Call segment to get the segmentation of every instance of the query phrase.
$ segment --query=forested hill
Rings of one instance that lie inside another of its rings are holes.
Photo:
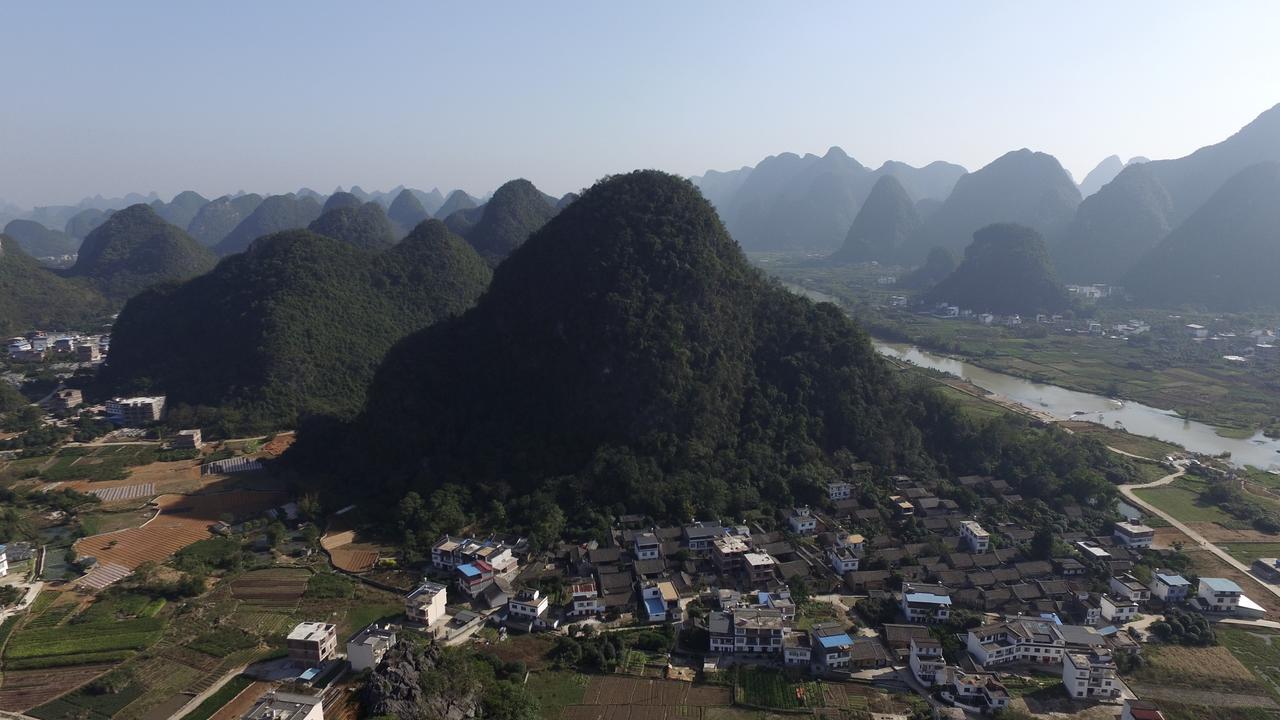
[[[542,193],[528,180],[518,179],[507,182],[501,186],[484,206],[478,222],[466,234],[466,239],[481,255],[495,265],[508,255],[556,214],[557,200]]]
[[[215,260],[211,253],[182,230],[166,222],[148,205],[136,204],[113,214],[84,239],[76,263],[67,274],[87,279],[112,301],[122,302],[148,286],[161,282],[184,280],[207,271],[214,265]]]
[[[366,387],[384,353],[402,336],[469,308],[489,282],[490,270],[474,251],[437,221],[427,221],[394,247],[378,253],[306,231],[291,231],[258,239],[246,252],[223,260],[214,271],[185,283],[154,288],[128,301],[114,328],[110,358],[100,374],[105,387],[117,392],[162,392],[168,394],[173,413],[221,432],[255,432],[294,427],[300,418],[317,413],[347,418],[363,406]],[[205,406],[194,414],[181,406]]]
[[[343,206],[326,211],[307,227],[312,232],[345,242],[360,248],[371,250],[387,249],[396,243],[397,234],[381,205],[373,202],[349,206]]]
[[[966,248],[964,257],[957,269],[930,290],[925,297],[931,302],[945,302],[976,311],[1009,314],[1059,312],[1068,309],[1069,301],[1066,290],[1057,279],[1050,262],[1045,242],[1035,230],[1021,225],[1003,223],[987,226],[974,233],[972,243]]]
[[[495,507],[514,524],[544,521],[549,513],[585,527],[614,512],[637,512],[663,518],[726,517],[818,498],[823,482],[848,468],[850,453],[881,468],[925,472],[989,468],[1014,446],[1027,467],[1008,473],[1027,494],[1105,492],[1106,481],[1097,469],[1116,465],[1097,444],[1056,445],[1021,425],[973,428],[931,389],[906,388],[877,356],[864,333],[833,305],[818,305],[789,293],[750,267],[707,202],[689,182],[655,171],[640,171],[603,180],[572,203],[497,267],[490,290],[463,316],[413,334],[393,348],[374,379],[365,413],[351,426],[305,427],[287,462],[341,501],[351,497],[350,478],[377,478],[360,484],[362,502],[393,502],[409,490],[433,495],[431,502],[470,509]],[[1054,463],[1031,460],[1048,451],[1057,453]]]
[[[15,239],[0,233],[0,335],[6,336],[39,328],[51,329],[80,328],[93,321],[106,319],[108,312],[107,303],[85,280],[64,278],[44,267],[24,252]]]
[[[217,254],[225,256],[243,251],[257,238],[285,230],[305,228],[320,216],[322,211],[322,206],[310,197],[301,198],[291,194],[270,196],[266,198],[214,247]]]

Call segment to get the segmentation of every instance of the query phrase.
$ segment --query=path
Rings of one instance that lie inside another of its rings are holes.
[[[1118,488],[1128,502],[1163,519],[1197,543],[1200,548],[1210,552],[1229,565],[1255,580],[1263,587],[1278,598],[1280,598],[1280,586],[1262,580],[1253,575],[1249,567],[1209,541],[1202,535],[1168,513],[1141,499],[1134,491],[1167,485],[1185,474],[1185,467],[1180,466],[1177,471],[1150,483],[1122,485]]]
[[[242,665],[228,671],[216,682],[202,692],[198,694],[185,704],[178,710],[170,716],[169,720],[176,720],[197,707],[206,699],[219,690],[231,680],[246,670],[247,665]]]

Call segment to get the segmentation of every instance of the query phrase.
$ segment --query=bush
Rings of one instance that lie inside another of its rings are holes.
[[[352,597],[354,593],[354,583],[344,576],[329,572],[323,572],[312,575],[308,582],[304,596],[309,598],[326,599],[343,599]]]

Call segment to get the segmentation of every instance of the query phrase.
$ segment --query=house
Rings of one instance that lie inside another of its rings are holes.
[[[844,481],[832,481],[827,484],[828,498],[832,501],[836,501],[850,499],[852,492],[852,487],[851,483]]]
[[[944,692],[948,692],[957,703],[994,712],[1008,708],[1009,696],[1006,688],[989,673],[966,673],[958,668],[946,667],[945,672]]]
[[[548,618],[549,599],[537,589],[521,589],[509,598],[506,604],[506,621],[508,625],[529,632],[537,629],[558,627],[558,620]]]
[[[798,508],[793,508],[787,516],[787,520],[792,532],[799,535],[805,535],[814,534],[816,531],[817,520],[808,507],[800,507]]]
[[[1103,619],[1115,625],[1122,625],[1134,619],[1138,612],[1138,603],[1121,597],[1116,597],[1109,594],[1103,594],[1100,598],[1100,614]]]
[[[733,653],[736,645],[733,624],[733,612],[713,611],[708,614],[707,624],[709,637],[709,649],[711,653]]]
[[[330,623],[312,622],[302,622],[295,626],[287,637],[287,650],[289,659],[293,662],[310,667],[318,666],[335,656],[337,644],[336,625]]]
[[[1055,573],[1060,576],[1066,578],[1082,576],[1087,573],[1087,568],[1078,560],[1074,558],[1053,558],[1052,563]]]
[[[171,445],[177,449],[199,449],[203,446],[202,437],[202,431],[199,429],[188,429],[179,431],[171,440]]]
[[[1077,542],[1075,545],[1081,552],[1084,558],[1088,561],[1096,563],[1105,563],[1111,560],[1111,553],[1108,552],[1094,541],[1083,540]]]
[[[832,568],[836,574],[842,577],[848,572],[855,572],[859,569],[860,563],[860,559],[850,546],[842,546],[834,545],[828,549],[828,555]]]
[[[405,615],[409,620],[429,626],[434,624],[445,615],[445,611],[447,599],[447,590],[444,585],[429,581],[425,581],[405,597]]]
[[[492,539],[478,540],[471,538],[454,539],[446,535],[432,547],[432,566],[445,570],[455,569],[460,565],[483,561],[492,567],[496,573],[505,573],[515,568],[518,564],[510,546]]]
[[[81,390],[75,389],[63,389],[57,391],[52,397],[50,403],[52,407],[55,411],[69,411],[83,403],[83,398]]]
[[[774,578],[776,563],[769,554],[758,552],[743,553],[743,563],[749,582],[753,585],[765,585]]]
[[[777,610],[782,614],[783,620],[789,623],[795,619],[796,608],[788,589],[780,592],[768,592],[762,591],[756,594],[758,606]]]
[[[572,604],[571,614],[579,616],[584,615],[594,615],[600,613],[605,609],[594,581],[588,579],[572,583],[570,587],[570,593]]]
[[[75,351],[78,362],[97,362],[101,357],[101,352],[98,345],[91,343],[76,345]]]
[[[1207,611],[1226,613],[1233,613],[1240,604],[1243,592],[1239,585],[1229,579],[1221,578],[1206,578],[1202,577],[1199,582],[1198,599],[1202,607]]]
[[[960,529],[961,535],[973,553],[984,553],[989,549],[990,539],[989,533],[978,523],[972,520],[965,520],[960,523]]]
[[[1165,716],[1156,704],[1147,700],[1126,699],[1120,716],[1118,720],[1165,720]]]
[[[458,587],[469,597],[473,599],[492,583],[495,575],[494,568],[482,560],[456,566],[455,571]]]
[[[902,611],[908,621],[912,623],[922,623],[945,622],[949,617],[952,603],[948,590],[940,586],[919,586],[908,583],[903,585],[901,604]]]
[[[811,666],[812,660],[811,638],[808,633],[788,633],[784,638],[783,651],[784,666]]]
[[[711,558],[714,565],[720,573],[725,575],[732,574],[743,568],[743,556],[751,550],[750,546],[744,538],[737,535],[727,535],[716,538],[712,543],[712,549]]]
[[[347,643],[347,658],[351,665],[353,670],[357,672],[375,667],[381,660],[387,651],[396,641],[396,633],[390,626],[382,627],[374,624],[361,631]]]
[[[1013,618],[1002,622],[994,623],[970,629],[966,639],[966,649],[978,666],[985,667],[1012,662],[1022,662],[1036,664],[1055,664],[1060,662],[1067,643],[1056,624],[1047,620],[1028,618]]]
[[[1144,585],[1131,575],[1127,574],[1122,576],[1114,576],[1109,579],[1109,587],[1111,594],[1136,603],[1141,603],[1150,599],[1150,590]]]
[[[1096,651],[1088,653],[1065,653],[1062,662],[1062,680],[1068,695],[1074,698],[1084,698],[1091,697],[1114,698],[1120,694],[1119,682],[1116,677],[1117,667],[1108,651]]]
[[[679,607],[679,597],[671,581],[651,582],[644,583],[641,587],[641,600],[645,619],[649,622],[664,622],[670,619],[677,619],[673,614],[673,610],[678,615]]]
[[[837,670],[846,669],[850,667],[853,641],[845,629],[836,623],[827,622],[814,625],[810,631],[810,646],[812,650],[812,657],[811,661],[814,666],[824,670]]]
[[[850,654],[849,670],[853,671],[885,668],[891,664],[891,658],[884,646],[876,637],[854,636]]]
[[[946,663],[942,653],[941,642],[931,637],[918,638],[912,637],[910,644],[909,666],[915,678],[926,687],[931,687],[942,683]]]
[[[633,555],[637,561],[653,560],[658,560],[661,554],[661,541],[654,532],[643,532],[635,535],[632,545]]]
[[[146,396],[148,397],[114,398],[107,401],[105,407],[109,420],[118,424],[126,426],[141,426],[156,422],[162,418],[167,396]]]
[[[243,720],[323,720],[323,697],[283,692],[273,690],[266,693],[260,697],[249,712],[243,716]]]
[[[705,551],[710,549],[714,540],[729,531],[718,523],[710,523],[698,522],[684,527],[682,532],[685,545],[692,551]]]
[[[735,610],[732,614],[732,629],[734,641],[734,651],[740,653],[763,653],[776,654],[781,653],[783,645],[782,641],[790,629],[789,623],[784,620],[780,611],[763,608],[744,608]]]
[[[1137,522],[1127,520],[1116,523],[1113,532],[1113,538],[1116,543],[1132,548],[1146,549],[1151,547],[1154,537],[1154,529]]]
[[[1148,586],[1152,596],[1157,598],[1167,603],[1177,603],[1185,601],[1188,597],[1190,590],[1190,583],[1180,575],[1158,572],[1154,572]]]
[[[1188,336],[1193,338],[1200,339],[1208,337],[1208,329],[1202,325],[1193,323],[1185,324],[1185,331]]]
[[[894,505],[895,509],[896,515],[900,517],[907,517],[914,516],[915,512],[915,508],[913,504],[905,498],[899,495],[894,495],[889,498],[890,502]]]

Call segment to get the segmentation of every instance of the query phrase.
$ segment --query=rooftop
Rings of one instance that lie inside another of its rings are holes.
[[[904,595],[908,603],[920,603],[940,605],[951,605],[951,600],[949,596],[932,593],[922,592],[911,592]]]
[[[336,626],[330,623],[314,622],[302,622],[295,626],[287,637],[288,640],[309,641],[321,641],[323,637],[329,633],[336,632]]]
[[[322,704],[322,697],[272,691],[267,693],[260,698],[249,713],[244,716],[245,720],[301,720],[317,705]]]
[[[823,636],[818,638],[819,643],[825,648],[829,649],[843,646],[852,645],[853,641],[847,633],[843,633],[835,635]]]
[[[1202,577],[1200,580],[1201,585],[1213,592],[1226,592],[1243,593],[1241,587],[1233,581],[1225,578],[1214,578]]]
[[[1166,585],[1173,587],[1180,586],[1185,587],[1189,587],[1190,583],[1186,579],[1179,575],[1173,574],[1156,573],[1155,576],[1159,581]]]

